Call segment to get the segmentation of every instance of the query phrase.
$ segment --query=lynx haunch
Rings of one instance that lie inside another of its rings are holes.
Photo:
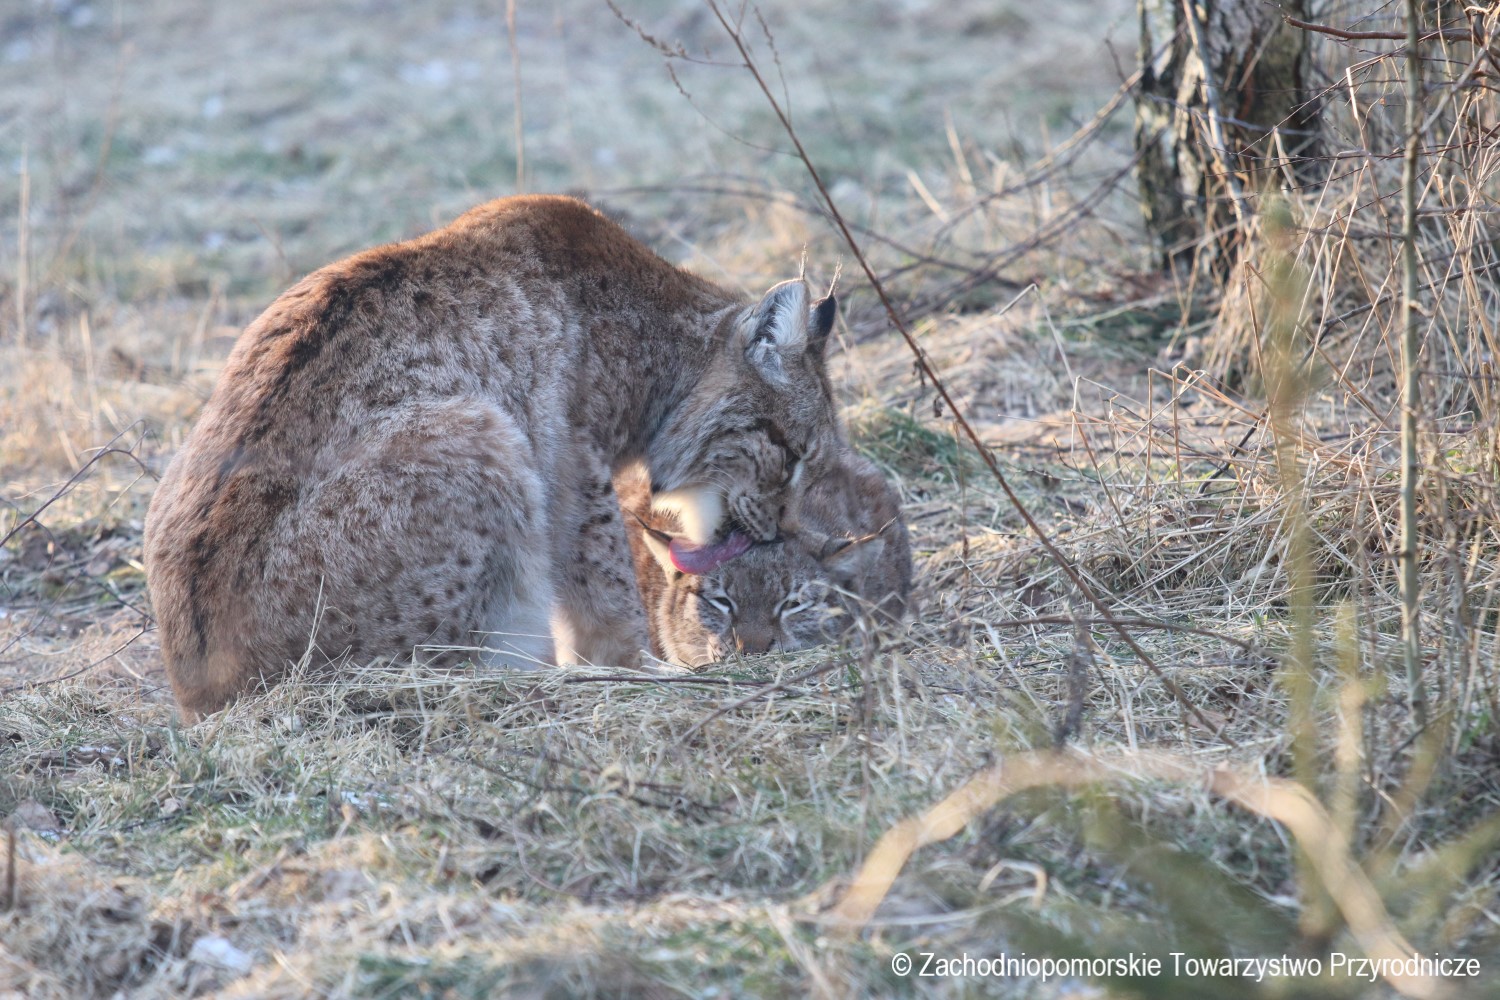
[[[692,542],[711,546],[730,532],[770,540],[795,519],[801,467],[840,439],[823,356],[835,309],[830,298],[814,306],[802,279],[776,284],[757,304],[674,267],[579,200],[537,196],[491,201],[427,236],[362,253],[311,274],[280,297],[242,333],[198,422],[163,476],[146,519],[145,558],[167,671],[185,718],[193,719],[277,678],[311,649],[319,664],[345,653],[354,664],[423,647],[476,647],[487,664],[521,666],[568,661],[628,663],[648,641],[610,474],[625,463],[644,462],[654,492],[675,502]]]

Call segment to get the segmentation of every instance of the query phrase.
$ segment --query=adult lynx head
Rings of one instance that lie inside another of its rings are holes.
[[[755,541],[771,541],[796,518],[796,509],[788,509],[802,468],[841,443],[824,358],[837,305],[831,295],[813,305],[804,280],[795,279],[775,285],[756,305],[737,311],[719,330],[720,347],[693,389],[667,417],[646,455],[657,505],[676,510],[685,536],[701,546],[740,530]]]

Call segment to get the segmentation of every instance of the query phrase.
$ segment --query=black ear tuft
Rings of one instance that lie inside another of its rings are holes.
[[[820,355],[825,351],[829,334],[832,329],[837,312],[837,301],[835,296],[831,293],[815,304],[808,338],[809,350]]]

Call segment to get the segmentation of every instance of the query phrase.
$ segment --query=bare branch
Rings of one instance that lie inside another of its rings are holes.
[[[1409,41],[1408,33],[1404,31],[1352,31],[1305,21],[1283,13],[1283,21],[1289,26],[1303,30],[1324,34],[1344,40],[1376,40]],[[1417,42],[1438,38],[1455,41],[1476,41],[1481,45],[1483,40],[1476,40],[1474,34],[1469,31],[1461,29],[1439,29],[1418,35]]]

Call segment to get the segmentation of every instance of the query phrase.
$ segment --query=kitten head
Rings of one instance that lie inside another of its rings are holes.
[[[859,579],[871,562],[879,558],[886,541],[878,534],[857,540],[835,539],[812,545],[799,536],[754,546],[748,552],[704,575],[681,573],[672,563],[665,536],[653,530],[641,530],[641,540],[657,565],[644,567],[643,591],[654,638],[663,657],[693,667],[721,661],[735,652],[748,654],[793,651],[835,640],[857,620]]]
[[[805,281],[796,279],[773,286],[759,303],[728,317],[716,338],[715,355],[687,398],[671,413],[648,447],[647,460],[657,505],[676,510],[687,535],[696,543],[706,543],[725,529],[725,521],[757,541],[768,542],[780,536],[784,524],[794,523],[800,496],[801,468],[837,446],[841,439],[824,358],[837,306],[833,295],[812,304]]]

